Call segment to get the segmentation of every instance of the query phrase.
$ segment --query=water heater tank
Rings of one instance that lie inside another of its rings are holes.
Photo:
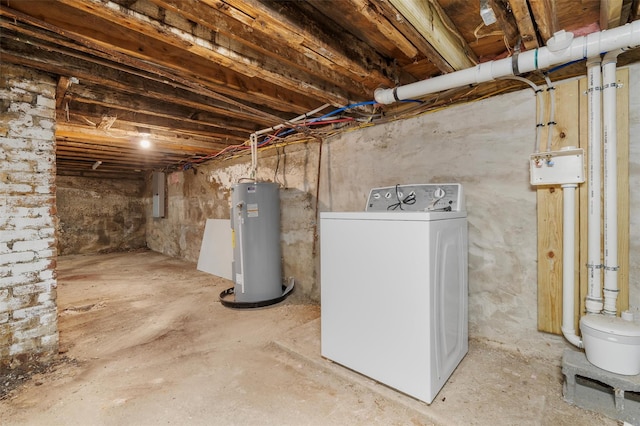
[[[279,186],[274,183],[261,182],[239,183],[232,186],[231,224],[233,239],[233,256],[232,271],[234,282],[235,302],[258,302],[277,298],[282,295],[282,277],[280,235],[280,213]]]

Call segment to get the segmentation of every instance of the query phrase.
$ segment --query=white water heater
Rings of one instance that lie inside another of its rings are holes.
[[[233,253],[232,272],[234,283],[235,302],[248,303],[272,300],[282,296],[282,277],[280,235],[280,212],[279,187],[276,183],[260,182],[238,183],[232,186],[231,203],[231,220]]]

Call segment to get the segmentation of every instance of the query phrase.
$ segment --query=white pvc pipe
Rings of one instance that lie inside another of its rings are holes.
[[[550,101],[550,107],[549,120],[547,124],[548,128],[547,133],[547,152],[551,151],[553,136],[553,129],[556,124],[555,121],[555,102],[556,98],[555,93],[555,88],[552,83],[549,77],[545,74],[545,80],[547,84],[547,92],[549,93]]]
[[[617,89],[616,74],[616,66],[617,56],[622,52],[622,48],[608,53],[604,56],[602,65],[603,73],[603,107],[604,139],[604,266],[604,315],[616,316],[617,312],[616,304],[618,292],[618,253],[617,246],[618,242],[617,205],[617,116],[616,93]]]
[[[508,79],[520,81],[525,83],[529,85],[532,89],[536,98],[536,103],[538,108],[537,112],[536,121],[536,136],[534,152],[537,153],[540,151],[540,140],[542,128],[545,125],[543,121],[544,119],[544,102],[541,96],[542,89],[530,80],[523,77],[517,76],[507,76],[502,79]]]
[[[485,82],[512,75],[516,75],[561,64],[593,57],[609,51],[621,48],[632,48],[640,45],[640,19],[626,25],[576,38],[570,33],[558,32],[549,41],[547,46],[517,54],[511,57],[495,61],[485,62],[473,67],[390,89],[376,89],[374,94],[376,102],[383,104],[390,104],[398,101],[417,98],[428,94],[463,86]]]
[[[586,306],[587,313],[597,314],[601,312],[603,307],[601,276],[601,195],[601,122],[602,118],[601,109],[601,61],[599,55],[587,61],[588,99],[588,205],[587,263],[588,281],[587,287]]]
[[[574,323],[575,272],[574,268],[575,258],[575,204],[576,200],[575,191],[578,184],[562,184],[563,192],[563,317],[561,329],[564,336],[569,342],[579,348],[583,347],[582,341],[576,334]]]

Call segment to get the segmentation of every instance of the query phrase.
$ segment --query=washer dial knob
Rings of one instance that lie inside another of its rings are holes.
[[[443,198],[446,194],[443,188],[438,187],[434,192],[434,198],[438,200]]]

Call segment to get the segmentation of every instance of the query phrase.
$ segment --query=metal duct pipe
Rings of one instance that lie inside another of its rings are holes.
[[[391,89],[376,89],[374,95],[376,102],[383,104],[390,104],[398,101],[421,97],[425,95],[462,86],[491,81],[500,78],[547,68],[551,66],[594,57],[602,53],[622,48],[634,48],[640,45],[640,19],[626,25],[576,38],[570,33],[562,31],[558,32],[548,41],[547,46],[533,50],[520,53],[504,59],[482,63],[473,67]]]

